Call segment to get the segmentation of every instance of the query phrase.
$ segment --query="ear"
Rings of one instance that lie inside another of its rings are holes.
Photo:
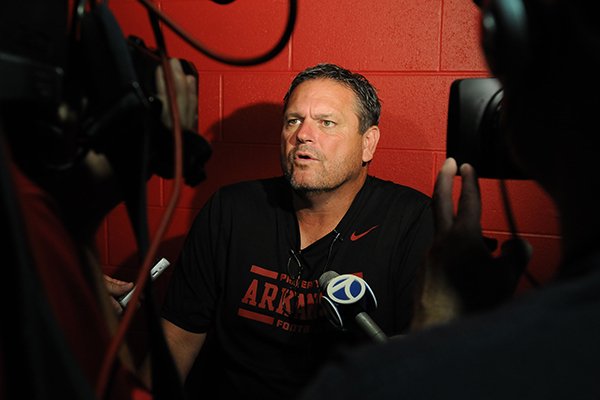
[[[373,125],[362,135],[363,147],[363,152],[362,159],[363,163],[367,163],[372,160],[380,137],[380,132],[378,126]]]

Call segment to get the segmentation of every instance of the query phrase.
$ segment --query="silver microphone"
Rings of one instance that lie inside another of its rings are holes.
[[[355,275],[349,274],[340,274],[331,270],[323,273],[319,279],[319,285],[322,291],[322,299],[321,303],[325,309],[329,320],[337,329],[344,329],[344,318],[351,317],[364,332],[375,342],[386,342],[388,338],[378,325],[373,321],[366,311],[368,304],[373,304],[376,308],[377,302],[373,292],[365,280]]]

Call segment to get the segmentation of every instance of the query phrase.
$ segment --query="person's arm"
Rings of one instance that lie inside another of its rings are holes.
[[[172,357],[180,377],[182,383],[184,383],[190,370],[206,339],[206,333],[195,333],[187,331],[181,328],[165,319],[162,319],[163,332]],[[151,368],[151,362],[148,354],[144,359],[139,369],[139,375],[141,379],[147,387],[152,387]]]
[[[192,366],[206,339],[206,333],[194,333],[187,331],[168,321],[163,318],[162,322],[165,338],[182,381],[184,382]]]

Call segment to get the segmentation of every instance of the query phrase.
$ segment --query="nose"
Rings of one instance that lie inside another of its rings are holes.
[[[317,131],[315,127],[311,125],[310,121],[307,119],[305,119],[296,130],[296,140],[301,143],[312,142],[315,140],[315,136]]]

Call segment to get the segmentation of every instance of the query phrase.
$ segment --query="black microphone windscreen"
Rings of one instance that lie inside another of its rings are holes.
[[[319,285],[322,290],[324,290],[328,283],[333,279],[340,275],[336,272],[331,270],[324,272],[319,279]]]

